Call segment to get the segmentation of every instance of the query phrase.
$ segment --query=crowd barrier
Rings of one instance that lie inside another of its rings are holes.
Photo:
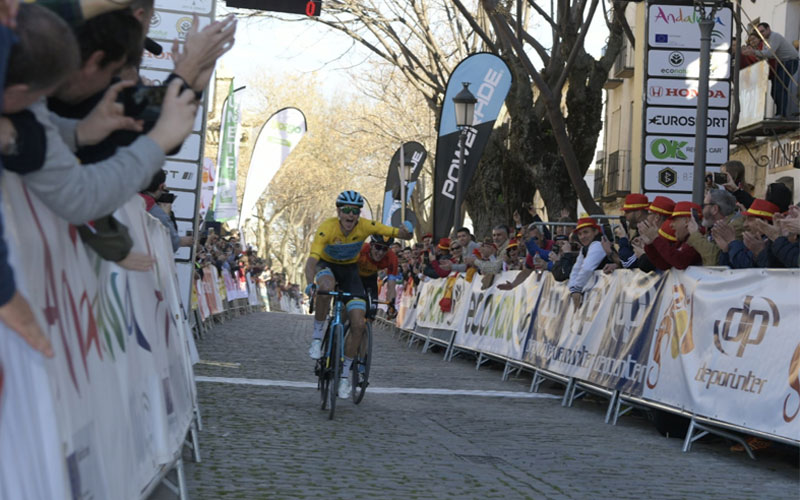
[[[488,358],[507,363],[504,378],[513,370],[524,369],[533,372],[532,391],[545,377],[565,383],[564,405],[570,405],[579,389],[609,396],[608,422],[613,413],[615,421],[622,403],[651,407],[688,416],[692,423],[683,448],[688,451],[697,431],[713,432],[740,440],[722,429],[741,431],[800,446],[800,291],[797,270],[728,270],[691,267],[685,271],[670,271],[662,275],[624,270],[607,275],[597,271],[579,309],[573,306],[566,283],[555,281],[550,273],[534,274],[514,290],[500,290],[496,285],[513,280],[517,272],[502,272],[486,290],[479,279],[469,282],[459,276],[451,286],[452,308],[445,313],[440,304],[448,289],[445,278],[421,283],[417,291],[399,298],[396,325],[410,333],[409,345],[415,340],[444,346],[446,360],[463,350],[478,356],[478,366]]]
[[[251,278],[249,273],[233,275],[226,269],[222,269],[221,275],[215,266],[209,264],[202,267],[201,278],[195,280],[191,291],[192,325],[197,336],[202,338],[211,325],[223,322],[227,319],[235,316],[269,308],[263,296],[265,292],[264,287]]]
[[[18,176],[4,171],[2,190],[6,235],[18,288],[28,299],[38,319],[51,340],[56,356],[48,360],[32,350],[17,335],[0,324],[0,497],[7,499],[143,499],[172,469],[177,469],[179,483],[183,482],[181,453],[188,434],[197,453],[196,418],[198,414],[192,365],[197,355],[187,316],[180,301],[175,267],[169,236],[162,224],[145,212],[142,199],[134,197],[113,215],[129,228],[135,250],[156,258],[152,272],[131,272],[102,259],[84,246],[73,227],[54,214],[24,187]]]

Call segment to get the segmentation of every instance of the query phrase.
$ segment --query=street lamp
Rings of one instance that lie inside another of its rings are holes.
[[[725,1],[719,0],[695,0],[693,4],[696,15],[700,20],[698,24],[700,31],[700,63],[698,89],[698,102],[696,120],[696,137],[693,176],[692,202],[703,205],[705,183],[705,173],[707,149],[707,136],[710,60],[711,37],[715,22],[717,11],[723,7]]]
[[[461,227],[461,207],[463,194],[462,183],[462,175],[465,165],[465,142],[468,129],[472,127],[474,119],[474,111],[477,100],[469,90],[470,82],[463,82],[463,88],[452,100],[454,104],[456,119],[456,126],[460,129],[459,146],[459,168],[457,178],[456,195],[453,228],[456,230]]]

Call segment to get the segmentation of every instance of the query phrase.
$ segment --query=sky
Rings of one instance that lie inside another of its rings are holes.
[[[232,50],[223,56],[217,71],[225,76],[232,74],[244,84],[249,77],[266,72],[291,73],[316,72],[324,78],[326,95],[348,90],[352,73],[367,70],[369,64],[363,64],[369,55],[365,49],[351,41],[348,37],[300,15],[279,14],[288,20],[240,17],[235,44]],[[595,57],[599,56],[607,35],[602,18],[602,8],[598,7],[585,45]],[[540,28],[531,30],[532,34],[540,40],[550,40],[549,31]],[[217,17],[222,17],[230,11],[223,2],[217,2]],[[235,10],[239,14],[255,11]]]

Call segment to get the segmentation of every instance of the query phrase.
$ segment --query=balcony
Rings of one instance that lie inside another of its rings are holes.
[[[609,198],[616,198],[624,196],[630,193],[630,175],[631,171],[630,154],[630,150],[619,150],[609,154],[607,158],[606,165],[605,196]]]
[[[737,128],[735,132],[736,142],[746,142],[762,136],[770,136],[792,131],[800,128],[797,98],[787,104],[787,116],[776,116],[777,107],[771,96],[771,84],[781,85],[774,80],[769,80],[769,67],[767,61],[761,61],[741,69],[739,76],[739,102],[740,110]],[[793,99],[791,90],[785,94],[787,99]]]
[[[634,74],[634,50],[631,46],[626,36],[623,36],[622,41],[622,46],[615,60],[611,73],[614,79],[625,78],[631,78]]]
[[[598,202],[603,201],[604,197],[604,158],[601,157],[597,159],[595,166],[594,173],[594,177],[593,196],[594,200]]]

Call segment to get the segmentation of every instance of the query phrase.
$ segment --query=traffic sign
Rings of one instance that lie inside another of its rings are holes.
[[[227,7],[232,7],[256,10],[278,12],[297,14],[302,14],[311,17],[317,17],[320,15],[322,4],[321,0],[226,0]]]

